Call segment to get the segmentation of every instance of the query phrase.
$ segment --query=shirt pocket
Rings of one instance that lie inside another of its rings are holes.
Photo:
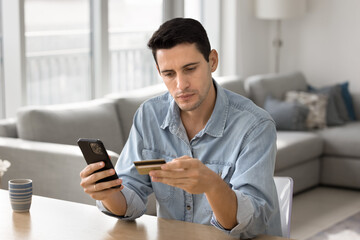
[[[226,164],[220,163],[204,163],[206,166],[214,172],[218,174],[224,181],[228,183],[229,179],[229,175],[231,168],[231,166]]]
[[[230,176],[229,175],[231,171],[231,166],[229,165],[224,164],[220,163],[204,163],[208,168],[220,176],[222,180],[223,180],[228,184]],[[204,193],[203,196],[203,204],[204,208],[207,213],[208,214],[213,212],[213,211]]]
[[[157,200],[161,202],[168,201],[174,197],[175,187],[173,187],[169,185],[157,182],[152,182],[152,187],[155,194]],[[165,159],[166,162],[170,162],[171,160],[175,158],[175,157],[165,155],[159,152],[143,149],[142,152],[142,156],[144,160],[157,159]]]

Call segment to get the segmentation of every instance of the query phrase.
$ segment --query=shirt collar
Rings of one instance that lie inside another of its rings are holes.
[[[206,133],[211,136],[216,137],[221,137],[223,134],[228,114],[229,106],[229,101],[225,93],[223,88],[214,80],[213,80],[216,91],[216,99],[215,106],[212,113],[210,118],[207,123],[205,127],[201,132]],[[182,126],[180,115],[180,110],[178,106],[173,98],[171,98],[170,106],[169,106],[167,114],[161,126],[162,129],[169,127],[170,132],[174,134],[179,131]]]
[[[183,124],[181,124],[180,115],[180,110],[178,106],[175,101],[170,94],[169,92],[168,94],[171,99],[167,114],[161,126],[162,129],[169,127],[170,133],[171,131],[174,135],[178,128]]]

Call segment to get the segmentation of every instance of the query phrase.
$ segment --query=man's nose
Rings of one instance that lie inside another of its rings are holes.
[[[187,77],[182,74],[178,74],[177,77],[177,88],[181,90],[184,90],[188,88],[190,84],[190,83],[187,78]]]

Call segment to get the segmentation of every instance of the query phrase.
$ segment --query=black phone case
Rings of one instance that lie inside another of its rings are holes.
[[[88,164],[90,164],[102,161],[106,164],[103,168],[96,171],[94,172],[98,172],[114,168],[109,156],[106,151],[105,147],[101,140],[97,139],[88,139],[80,138],[77,143],[80,148],[87,163]],[[116,173],[114,175],[98,180],[96,183],[104,182],[118,179],[118,177]],[[96,148],[96,152],[94,152],[94,151],[90,144],[94,144]],[[119,186],[116,187],[120,187],[120,184]]]

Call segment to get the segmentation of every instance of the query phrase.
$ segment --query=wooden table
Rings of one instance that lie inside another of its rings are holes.
[[[94,206],[48,198],[37,196],[33,196],[31,210],[27,213],[16,213],[12,211],[7,190],[0,190],[0,239],[8,240],[15,239],[34,239],[38,240],[47,239],[77,239],[81,240],[86,239],[117,239],[148,240],[146,239],[171,240],[184,239],[188,240],[234,239],[213,227],[204,225],[173,220],[169,220],[145,215],[135,221],[128,222],[119,220],[105,215]],[[266,236],[258,236],[256,240],[280,240],[285,238]]]

